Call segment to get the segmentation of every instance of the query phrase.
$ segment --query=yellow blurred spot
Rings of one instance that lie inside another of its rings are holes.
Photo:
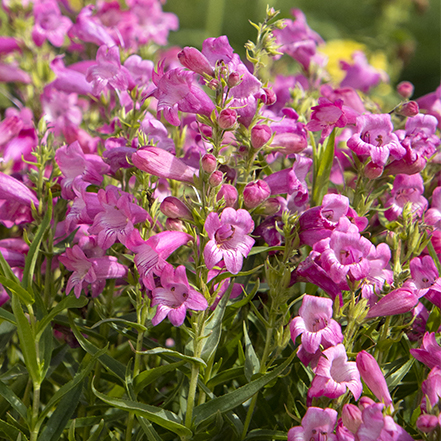
[[[68,0],[68,2],[71,8],[75,11],[80,11],[84,5],[83,2],[84,4],[83,0]]]

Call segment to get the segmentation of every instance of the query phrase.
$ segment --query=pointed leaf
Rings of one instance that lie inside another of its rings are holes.
[[[243,322],[243,326],[245,345],[245,359],[244,372],[246,377],[249,382],[254,373],[258,373],[260,369],[260,363],[258,358],[255,352],[252,344],[249,338],[245,322]]]
[[[135,413],[137,415],[145,418],[175,433],[180,436],[192,436],[192,431],[180,423],[180,420],[177,415],[170,411],[161,408],[130,400],[121,399],[107,396],[97,391],[92,382],[92,391],[96,396],[107,404],[120,409]]]
[[[185,364],[185,360],[169,364],[144,371],[137,375],[134,379],[134,388],[136,395],[148,385],[150,384],[158,378],[163,376],[170,371],[174,371],[184,364]]]
[[[14,441],[19,440],[21,435],[21,441],[27,441],[27,438],[24,433],[14,426],[2,420],[0,420],[0,433],[4,434],[9,440]]]
[[[416,359],[412,358],[410,360],[406,362],[403,366],[394,372],[386,378],[386,382],[388,386],[389,390],[391,390],[396,387],[400,385],[402,380],[407,374],[412,367]]]
[[[5,289],[9,292],[16,295],[21,299],[23,303],[28,304],[32,304],[34,301],[34,296],[27,290],[21,286],[18,280],[13,279],[9,279],[3,276],[0,276],[0,284],[4,286]]]
[[[46,231],[50,226],[50,222],[52,217],[52,196],[49,190],[48,207],[42,222],[39,227],[33,239],[26,257],[25,262],[25,267],[23,272],[22,285],[25,289],[32,290],[32,283],[35,267],[37,261],[40,245],[44,235]]]
[[[16,323],[14,315],[2,308],[0,308],[0,319],[6,320],[8,322],[15,326],[16,326]]]
[[[274,440],[281,440],[286,441],[287,437],[286,432],[271,430],[256,429],[251,431],[250,431],[244,441],[259,440],[263,441]]]
[[[138,353],[144,355],[156,355],[163,356],[163,355],[176,357],[193,363],[199,364],[206,368],[207,364],[200,358],[190,356],[179,353],[181,352],[176,351],[166,348],[159,347],[150,350],[144,351],[135,351]]]
[[[15,410],[19,413],[21,417],[25,420],[27,419],[27,408],[17,395],[6,385],[0,381],[0,393],[1,397],[8,401]]]
[[[129,328],[133,328],[137,330],[138,331],[143,332],[147,330],[147,329],[144,325],[133,322],[119,318],[107,318],[109,319],[104,319],[94,324],[90,329],[94,329],[104,323],[120,323],[124,325]]]
[[[272,371],[253,381],[244,386],[241,387],[232,392],[216,398],[208,402],[198,406],[194,410],[195,424],[196,426],[200,424],[215,415],[217,411],[225,412],[233,409],[249,399],[262,388],[283,373],[295,357],[296,353],[294,351],[289,358],[279,366]]]

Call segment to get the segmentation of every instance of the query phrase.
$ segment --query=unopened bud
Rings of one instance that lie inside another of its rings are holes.
[[[417,102],[413,101],[409,101],[401,104],[394,110],[396,114],[401,115],[407,117],[411,117],[416,116],[419,112],[419,107]]]
[[[232,127],[233,127],[236,122],[237,118],[237,112],[233,109],[223,109],[220,113],[218,120],[219,126],[223,129],[228,129]]]
[[[237,72],[233,72],[229,75],[227,83],[229,88],[232,88],[238,85],[241,81],[241,75]]]
[[[269,216],[275,215],[280,209],[281,207],[281,203],[279,200],[279,198],[275,197],[276,198],[271,198],[265,201],[263,205],[263,214]]]
[[[344,426],[354,434],[355,434],[362,423],[362,413],[360,409],[356,406],[352,404],[345,404],[343,407],[341,416],[343,421]]]
[[[439,418],[434,415],[424,414],[419,416],[416,422],[416,426],[418,429],[424,433],[429,433],[431,432],[437,427],[439,423],[438,419]]]
[[[211,154],[206,154],[202,157],[201,162],[201,166],[204,172],[208,174],[209,174],[213,173],[216,169],[217,165],[217,161],[215,157]]]
[[[195,48],[191,47],[185,47],[182,51],[178,53],[178,58],[181,64],[192,71],[197,73],[201,75],[206,74],[213,77],[213,69],[210,64],[208,60],[200,51]]]
[[[222,183],[223,179],[223,173],[219,170],[212,173],[208,181],[210,186],[215,187],[219,186]]]
[[[259,149],[262,147],[268,142],[271,137],[272,133],[270,127],[266,125],[257,125],[252,128],[251,133],[251,143],[254,149]]]
[[[373,180],[378,178],[383,175],[384,167],[378,164],[372,163],[374,162],[369,162],[366,166],[364,170],[364,174],[368,179]]]
[[[412,96],[414,91],[414,88],[413,84],[408,81],[402,81],[404,82],[400,82],[397,86],[397,91],[403,98],[408,99]]]
[[[223,184],[216,197],[216,200],[219,201],[223,198],[225,199],[225,203],[226,207],[233,207],[235,204],[238,198],[238,194],[237,190],[234,186],[227,184]]]
[[[276,103],[277,99],[277,97],[273,90],[270,88],[263,88],[264,92],[265,92],[265,96],[263,100],[266,105],[269,106],[270,106]]]
[[[173,196],[169,196],[164,199],[161,204],[160,209],[163,214],[168,217],[172,219],[184,219],[191,220],[193,219],[192,215],[190,211],[184,203],[179,199]]]
[[[212,90],[217,90],[221,85],[220,81],[216,79],[212,79],[212,80],[208,82],[207,86]]]
[[[262,180],[258,180],[258,181],[247,184],[243,192],[244,204],[247,209],[252,209],[258,206],[268,199],[271,194],[271,190],[269,186],[266,182]]]
[[[184,225],[182,221],[178,219],[167,218],[165,224],[166,229],[172,231],[177,231],[186,232],[185,226]]]

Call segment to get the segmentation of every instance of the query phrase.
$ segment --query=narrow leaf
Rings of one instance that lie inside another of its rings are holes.
[[[247,436],[244,441],[259,440],[263,441],[274,440],[281,440],[286,441],[287,437],[286,432],[279,431],[273,430],[255,429],[250,432]]]
[[[88,439],[87,441],[97,441],[99,440],[104,427],[104,419],[101,419],[100,423],[96,430],[94,432]]]
[[[389,376],[386,378],[386,382],[390,390],[401,384],[402,379],[404,378],[412,367],[416,359],[412,358],[410,360],[406,362],[403,366],[394,372]]]
[[[175,433],[180,436],[192,436],[192,431],[180,423],[180,419],[173,412],[157,407],[134,401],[121,399],[107,396],[97,391],[92,382],[92,391],[96,396],[107,404],[120,409],[135,413],[137,415],[145,418]]]
[[[8,322],[15,326],[16,326],[16,323],[14,315],[2,308],[0,308],[0,319],[6,320]]]
[[[129,328],[133,328],[141,332],[143,332],[147,330],[147,328],[141,324],[140,324],[126,320],[119,318],[107,318],[109,319],[104,319],[94,324],[90,329],[94,329],[100,326],[101,324],[106,323],[119,323],[124,325]]]
[[[205,362],[200,358],[189,356],[173,350],[166,348],[159,347],[150,350],[144,351],[135,351],[139,354],[146,355],[156,355],[163,356],[161,355],[171,356],[185,360],[194,363],[199,364],[205,367],[207,366]]]
[[[252,376],[260,370],[260,363],[258,358],[255,352],[252,344],[248,334],[245,322],[243,322],[243,328],[245,344],[245,363],[244,370],[245,376],[249,382],[251,380]]]
[[[27,290],[22,287],[19,282],[14,279],[9,279],[3,276],[0,276],[0,282],[10,293],[17,295],[21,299],[23,303],[28,304],[32,304],[34,301],[34,296]]]
[[[42,222],[39,227],[33,239],[27,255],[25,261],[25,267],[23,272],[22,285],[25,289],[32,290],[32,281],[34,273],[36,263],[41,242],[46,231],[50,227],[50,223],[52,216],[52,196],[49,190],[48,207]]]
[[[157,379],[163,376],[170,371],[174,371],[184,364],[185,364],[185,360],[177,362],[158,367],[144,371],[137,375],[134,379],[134,388],[136,395],[147,386]]]
[[[234,391],[214,399],[208,402],[198,406],[194,410],[195,424],[196,426],[215,415],[218,410],[222,413],[233,409],[249,399],[262,388],[283,373],[295,357],[296,353],[294,351],[289,358],[279,366],[272,371],[253,381],[244,386],[239,388]]]
[[[14,426],[2,420],[0,420],[0,433],[4,434],[9,440],[14,441],[18,440],[20,436],[23,441],[27,441],[27,438],[23,432],[22,432]]]
[[[8,401],[15,410],[19,413],[21,417],[25,420],[27,419],[27,408],[24,404],[19,398],[10,388],[0,381],[0,393],[1,397]]]

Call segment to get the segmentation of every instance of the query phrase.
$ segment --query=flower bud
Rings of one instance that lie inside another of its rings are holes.
[[[359,352],[356,358],[356,365],[359,371],[361,377],[368,387],[379,401],[383,401],[388,406],[393,403],[383,374],[377,362],[373,356],[363,350],[364,351]]]
[[[190,211],[187,207],[181,200],[177,198],[172,196],[167,196],[162,202],[160,208],[161,212],[166,216],[172,219],[182,219],[193,220],[193,218]]]
[[[278,197],[267,199],[263,205],[263,214],[267,216],[271,216],[274,215],[280,210],[281,206],[281,202],[280,202]]]
[[[227,83],[229,88],[232,88],[238,85],[241,81],[241,75],[237,72],[233,72],[229,75]]]
[[[411,117],[416,116],[419,112],[419,107],[417,102],[413,101],[409,101],[399,105],[395,110],[395,113],[406,117]]]
[[[433,431],[437,426],[439,422],[438,423],[438,419],[439,418],[434,415],[432,415],[424,414],[419,416],[416,422],[416,427],[421,431],[424,433],[429,433]]]
[[[213,77],[213,69],[210,64],[208,60],[200,51],[195,48],[191,47],[185,47],[182,51],[177,54],[178,58],[181,64],[192,71],[197,73],[201,75],[206,74]]]
[[[354,434],[355,434],[362,423],[362,413],[360,409],[356,406],[352,404],[345,404],[343,407],[342,414],[341,414],[344,426],[348,429]]]
[[[410,98],[413,94],[414,90],[414,88],[413,84],[407,81],[402,81],[404,82],[400,82],[397,86],[397,91],[402,97],[406,99]]]
[[[178,219],[167,218],[165,224],[166,229],[170,231],[177,231],[186,232],[185,227],[182,221]]]
[[[270,127],[266,125],[262,125],[261,124],[254,126],[251,131],[251,141],[252,147],[256,149],[260,149],[262,147],[268,142],[271,137],[272,133]]]
[[[208,183],[209,181],[210,186],[215,187],[216,187],[222,183],[223,178],[223,174],[220,170],[213,172],[210,177]]]
[[[223,129],[228,129],[232,127],[233,127],[236,122],[237,116],[237,112],[233,109],[223,109],[220,113],[218,120],[218,122],[219,126]]]
[[[366,177],[371,180],[377,179],[378,178],[383,174],[384,168],[384,167],[378,164],[372,163],[374,162],[370,162],[365,166],[364,173],[365,177]]]
[[[220,81],[216,79],[211,79],[207,84],[208,87],[212,90],[217,90],[221,85]]]
[[[409,312],[418,304],[418,298],[411,289],[401,287],[391,292],[382,298],[370,308],[366,317],[370,318],[388,316],[402,314]]]
[[[366,396],[362,396],[359,401],[358,404],[359,409],[362,411],[366,408],[376,404],[375,401],[370,398]]]
[[[201,164],[202,168],[205,173],[209,174],[213,173],[216,169],[217,165],[217,161],[215,157],[211,154],[205,154],[202,158],[201,160]]]
[[[244,204],[247,209],[251,209],[255,208],[269,198],[271,194],[271,190],[269,186],[266,182],[262,180],[258,180],[258,181],[247,184],[243,192]]]
[[[233,207],[237,201],[238,195],[237,189],[233,186],[228,184],[223,184],[216,197],[216,200],[219,201],[223,198],[225,199],[225,206],[228,207]]]
[[[276,103],[277,99],[277,97],[273,90],[270,88],[263,88],[264,92],[265,92],[265,96],[263,100],[266,105],[269,106],[270,106]]]

